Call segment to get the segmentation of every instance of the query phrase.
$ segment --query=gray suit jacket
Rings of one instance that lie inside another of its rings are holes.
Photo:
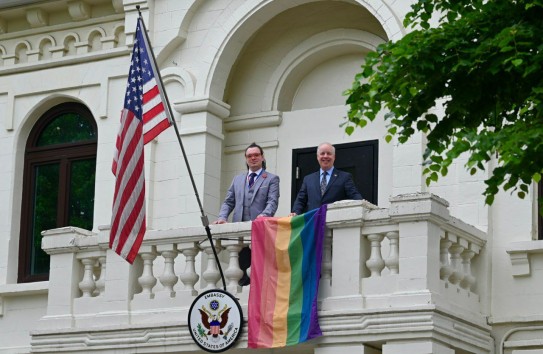
[[[254,191],[252,199],[249,206],[251,220],[254,220],[258,215],[273,216],[278,208],[279,192],[279,177],[264,170],[253,186]],[[226,221],[229,215],[233,210],[232,222],[238,222],[242,221],[243,213],[243,204],[246,190],[247,178],[247,173],[243,173],[235,176],[228,190],[224,201],[221,207],[218,218]]]

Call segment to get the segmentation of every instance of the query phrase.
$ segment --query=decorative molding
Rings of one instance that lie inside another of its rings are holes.
[[[263,128],[268,127],[273,127],[280,126],[282,122],[282,112],[278,111],[269,111],[267,112],[262,112],[238,116],[230,117],[226,118],[224,122],[224,127],[226,131],[239,131],[243,130]]]
[[[222,101],[215,99],[211,97],[193,97],[187,100],[173,103],[173,106],[176,111],[180,113],[185,114],[201,112],[208,112],[222,119],[228,116],[230,111],[230,106]]]
[[[0,34],[5,34],[7,31],[7,23],[4,19],[0,17]]]
[[[200,127],[182,128],[179,129],[179,132],[180,136],[185,136],[201,134],[208,134],[217,138],[221,140],[224,140],[224,136],[221,132],[208,128],[210,127],[201,126]]]
[[[43,27],[48,25],[48,14],[41,8],[31,8],[33,9],[28,9],[26,12],[26,17],[27,21],[33,29],[34,28]]]
[[[126,79],[127,75],[123,74],[121,75],[116,75],[105,78],[100,82],[101,98],[99,107],[98,112],[99,110],[99,118],[104,119],[108,118],[107,111],[109,100],[110,93],[109,90],[109,81],[116,79]]]
[[[9,32],[2,35],[2,40],[7,40],[19,38],[28,38],[32,36],[39,35],[50,34],[58,32],[64,33],[78,29],[85,29],[81,26],[88,26],[85,28],[101,25],[108,23],[118,22],[124,24],[124,14],[113,14],[98,18],[90,18],[83,23],[79,22],[80,23],[73,22],[57,24],[48,26],[23,30],[16,32]]]
[[[240,144],[238,145],[234,145],[228,146],[224,148],[224,154],[231,154],[238,153],[244,151],[247,147],[248,144]],[[272,140],[274,141],[257,142],[257,144],[261,146],[263,149],[270,148],[276,148],[279,146],[279,142],[276,140]]]
[[[0,75],[19,73],[50,68],[87,62],[91,60],[98,60],[112,58],[120,56],[125,56],[131,52],[127,47],[120,47],[113,50],[87,53],[87,54],[79,56],[72,56],[62,57],[56,60],[47,60],[31,63],[24,63],[16,65],[4,65],[4,67],[0,66]],[[3,56],[4,62],[8,59],[14,63],[17,56],[15,55],[10,55],[9,57]]]
[[[529,241],[515,242],[510,244],[510,246],[505,250],[509,254],[512,266],[512,273],[513,277],[531,276],[530,255],[543,254],[543,240],[535,240],[533,241]]]
[[[346,53],[353,52],[354,48],[361,49],[373,50],[386,40],[366,31],[351,29],[335,29],[319,33],[301,42],[282,58],[281,62],[277,66],[269,79],[262,99],[261,106],[261,110],[291,110],[291,103],[290,98],[295,95],[295,90],[299,86],[290,84],[292,77],[297,77],[301,71],[307,70],[312,65],[307,65],[317,57],[319,57],[320,62],[338,55],[343,51]]]
[[[5,103],[5,111],[0,114],[0,116],[4,115],[4,119],[3,121],[5,130],[7,131],[11,131],[13,130],[14,122],[13,117],[14,119],[14,114],[13,110],[14,104],[14,96],[12,92],[0,92],[0,97],[5,96],[6,96]]]
[[[530,269],[529,256],[528,252],[509,253],[512,268],[512,275],[515,277],[527,276],[531,273]]]
[[[116,13],[123,13],[124,11],[123,0],[112,0],[112,6],[113,6]]]
[[[68,11],[73,20],[78,21],[86,20],[86,19],[90,18],[91,9],[90,5],[86,3],[83,1],[70,1],[66,4],[68,4]]]

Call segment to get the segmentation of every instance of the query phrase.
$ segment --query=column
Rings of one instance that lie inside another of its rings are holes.
[[[223,196],[219,195],[220,191],[222,148],[224,137],[222,133],[223,120],[229,113],[229,106],[222,102],[209,98],[191,98],[190,101],[177,102],[173,104],[175,111],[182,113],[175,117],[179,131],[180,137],[203,209],[211,214],[209,219],[213,220],[218,213],[218,209]],[[148,218],[151,229],[168,229],[191,226],[201,226],[201,212],[186,163],[173,127],[159,136],[159,143],[151,146],[150,178]]]

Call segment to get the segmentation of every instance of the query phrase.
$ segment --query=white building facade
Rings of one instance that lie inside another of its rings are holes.
[[[484,180],[491,172],[468,175],[461,158],[439,182],[426,187],[422,163],[425,139],[421,134],[406,144],[385,143],[386,125],[382,118],[348,137],[340,126],[348,112],[342,92],[350,86],[367,52],[386,41],[400,39],[406,32],[402,22],[411,1],[317,0],[25,0],[0,3],[0,196],[0,353],[98,352],[113,353],[199,352],[188,332],[187,311],[198,292],[222,286],[200,218],[201,214],[174,131],[171,127],[145,147],[146,204],[148,232],[133,267],[107,249],[114,185],[111,167],[139,6],[148,31],[205,213],[214,221],[232,177],[245,169],[244,150],[252,141],[264,147],[267,169],[281,177],[278,217],[289,214],[295,185],[300,179],[297,159],[326,140],[338,147],[338,160],[361,147],[371,146],[370,172],[359,172],[363,184],[372,184],[364,196],[373,203],[348,201],[333,204],[328,212],[319,308],[323,337],[295,347],[272,350],[278,353],[495,353],[524,354],[543,353],[543,311],[539,305],[543,295],[543,241],[538,240],[537,185],[525,200],[500,192],[491,208],[483,204]],[[239,287],[238,250],[250,241],[250,223],[231,223],[211,227],[230,291],[238,297],[246,315],[249,287]],[[245,332],[232,351],[248,352]],[[75,125],[61,125],[55,118],[68,116]],[[54,226],[40,220],[53,210]],[[49,225],[43,235],[38,225]],[[54,194],[55,206],[46,204]],[[61,187],[49,188],[53,179]]]

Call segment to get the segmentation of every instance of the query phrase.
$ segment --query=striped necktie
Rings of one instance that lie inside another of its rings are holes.
[[[326,177],[328,173],[325,171],[326,172],[323,172],[321,181],[320,185],[321,193],[322,196],[324,194],[326,189],[327,183]]]

